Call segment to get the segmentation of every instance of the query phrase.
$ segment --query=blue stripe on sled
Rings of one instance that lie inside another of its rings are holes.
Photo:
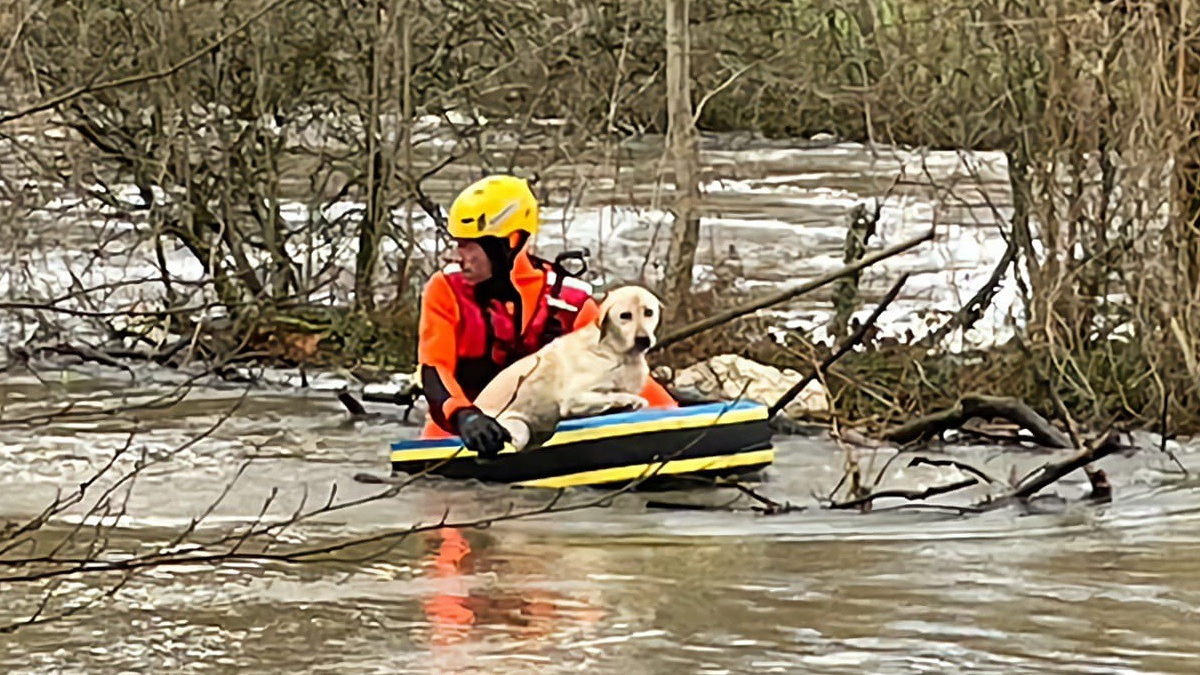
[[[568,420],[559,424],[557,431],[562,432],[649,421],[670,419],[709,414],[725,414],[736,411],[749,410],[767,407],[760,403],[742,400],[685,406],[672,409],[649,409]],[[460,447],[461,441],[456,437],[433,439],[415,439],[398,441],[392,444],[391,450],[428,449],[442,447]]]

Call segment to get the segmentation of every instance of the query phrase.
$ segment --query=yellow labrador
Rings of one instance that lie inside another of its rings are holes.
[[[506,429],[518,451],[541,444],[550,437],[561,420],[595,415],[621,408],[638,409],[649,404],[640,394],[649,373],[646,353],[655,343],[655,334],[661,314],[661,303],[650,291],[636,286],[623,286],[610,291],[601,304],[596,322],[559,337],[535,353],[520,359],[497,375],[474,401],[475,405]]]

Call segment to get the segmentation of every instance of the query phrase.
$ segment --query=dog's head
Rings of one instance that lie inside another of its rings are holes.
[[[659,324],[661,312],[661,303],[655,295],[644,288],[636,286],[622,286],[609,291],[600,306],[598,320],[601,341],[606,342],[620,353],[646,353],[656,342],[655,332]]]

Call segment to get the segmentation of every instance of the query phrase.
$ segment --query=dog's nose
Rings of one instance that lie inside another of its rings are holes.
[[[651,345],[651,338],[648,336],[636,336],[634,340],[634,346],[639,350],[644,351],[649,349]]]

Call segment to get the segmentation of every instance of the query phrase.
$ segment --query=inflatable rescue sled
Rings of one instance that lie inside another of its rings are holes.
[[[692,478],[732,477],[760,471],[775,461],[767,407],[756,402],[740,401],[687,405],[674,409],[646,409],[563,421],[550,439],[538,448],[518,453],[510,445],[494,459],[481,461],[456,438],[398,441],[390,447],[393,473],[410,474],[426,473],[453,479],[469,479],[531,487],[556,488],[580,486],[618,486],[635,482],[638,489],[673,486]]]

